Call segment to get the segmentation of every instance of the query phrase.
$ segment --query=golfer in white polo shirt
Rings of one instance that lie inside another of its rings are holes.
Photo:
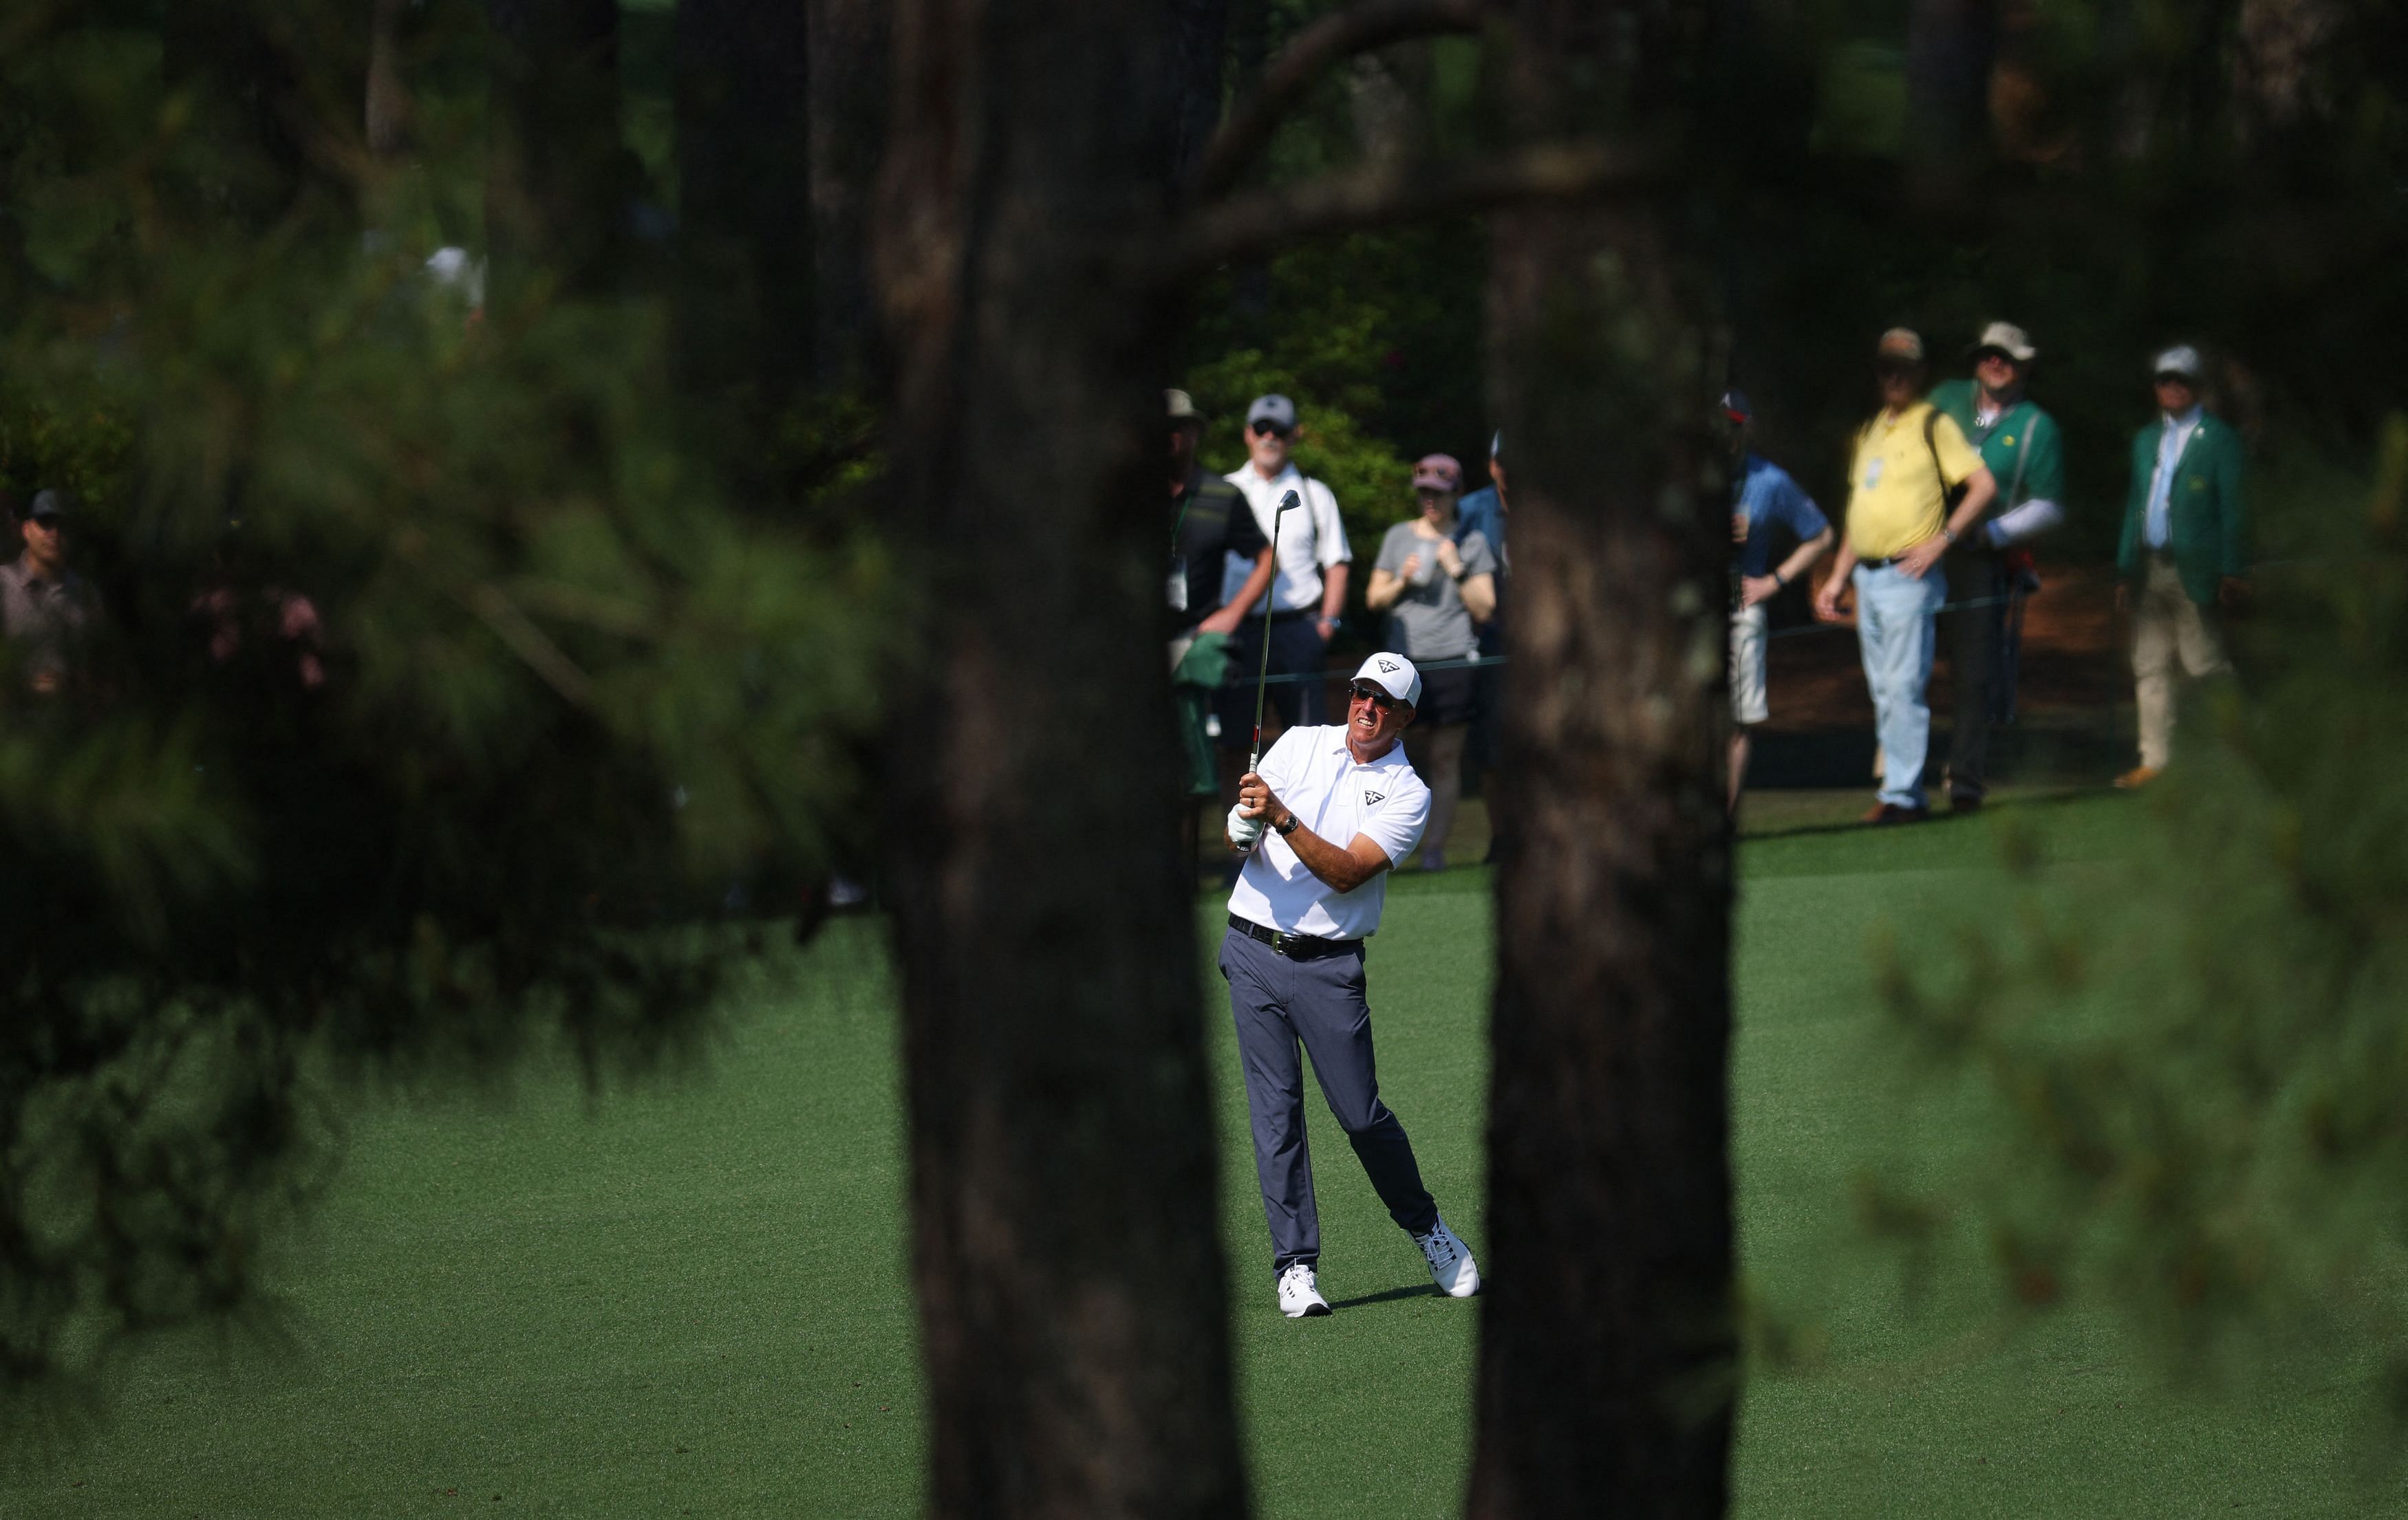
[[[1394,1220],[1415,1240],[1440,1291],[1461,1299],[1476,1294],[1481,1281],[1471,1253],[1445,1224],[1423,1182],[1406,1131],[1379,1098],[1367,995],[1364,942],[1379,927],[1387,872],[1415,848],[1426,827],[1431,797],[1398,741],[1422,693],[1421,675],[1404,656],[1381,652],[1366,661],[1352,681],[1345,725],[1291,727],[1243,779],[1226,831],[1231,850],[1249,855],[1230,899],[1229,927],[1217,963],[1227,982],[1244,1071],[1257,1169],[1271,1238],[1280,1307],[1291,1319],[1331,1313],[1316,1284],[1320,1237],[1307,1140],[1299,1044],[1309,1055],[1324,1095]]]

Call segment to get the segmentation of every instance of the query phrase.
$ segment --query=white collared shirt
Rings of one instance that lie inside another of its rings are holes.
[[[1303,476],[1291,461],[1278,476],[1267,480],[1249,463],[1224,477],[1244,495],[1264,535],[1269,538],[1279,501],[1289,490],[1298,492],[1299,506],[1286,514],[1274,543],[1276,573],[1268,594],[1273,607],[1281,611],[1318,608],[1324,596],[1323,571],[1328,566],[1351,561],[1352,555],[1335,496],[1324,483]],[[1254,563],[1233,554],[1226,556],[1221,599],[1224,605],[1239,592]],[[1259,600],[1250,611],[1259,614],[1264,609]]]
[[[1348,747],[1344,725],[1288,729],[1263,758],[1257,771],[1276,797],[1316,836],[1344,848],[1359,834],[1371,837],[1396,864],[1420,843],[1429,819],[1430,791],[1411,765],[1401,741],[1369,764],[1356,764]],[[1268,829],[1245,864],[1228,903],[1232,915],[1285,933],[1342,940],[1364,938],[1378,931],[1389,872],[1382,872],[1351,892],[1340,894],[1310,873],[1285,839]]]
[[[2144,513],[2144,543],[2151,549],[2163,549],[2171,544],[2171,519],[2170,503],[2173,475],[2202,417],[2202,408],[2196,403],[2184,414],[2164,414],[2165,426],[2160,437],[2157,463]]]

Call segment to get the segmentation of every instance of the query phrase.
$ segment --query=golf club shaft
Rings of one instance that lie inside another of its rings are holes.
[[[1277,561],[1277,545],[1281,520],[1287,511],[1298,505],[1299,500],[1297,491],[1291,490],[1284,494],[1276,508],[1269,536],[1273,550],[1274,570],[1271,586],[1266,590],[1261,654],[1250,755],[1247,769],[1250,774],[1257,768],[1262,751],[1261,742],[1267,687],[1269,636],[1278,577]]]

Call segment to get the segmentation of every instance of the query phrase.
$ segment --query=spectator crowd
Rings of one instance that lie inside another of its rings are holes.
[[[1878,790],[1863,820],[1886,826],[1928,818],[1937,793],[1958,814],[1981,809],[1990,790],[1992,731],[2014,717],[2025,601],[2039,589],[2030,546],[2067,519],[2065,447],[2058,421],[2029,391],[2041,352],[2022,328],[1997,320],[1964,349],[1965,371],[1934,384],[1924,338],[1904,327],[1881,334],[1872,355],[1873,410],[1850,442],[1845,503],[1828,516],[1788,472],[1755,450],[1750,400],[1734,389],[1721,402],[1731,504],[1728,807],[1739,810],[1756,730],[1770,718],[1767,652],[1772,600],[1828,561],[1812,598],[1818,621],[1854,628],[1874,718]],[[1170,623],[1196,809],[1228,800],[1250,736],[1256,671],[1269,670],[1268,703],[1279,726],[1323,723],[1330,644],[1344,625],[1353,554],[1333,492],[1293,462],[1299,411],[1286,395],[1257,396],[1245,414],[1246,463],[1217,477],[1197,457],[1205,419],[1185,392],[1172,390]],[[2133,437],[2116,563],[2116,608],[2128,616],[2130,675],[2139,713],[2139,752],[2116,786],[2146,786],[2173,755],[2177,681],[2229,675],[2224,625],[2247,601],[2248,532],[2240,434],[2201,407],[2203,363],[2196,348],[2180,344],[2157,353],[2147,370],[2152,414]],[[1433,796],[1420,868],[1441,871],[1469,752],[1491,749],[1511,584],[1505,437],[1491,438],[1487,486],[1471,493],[1458,460],[1433,452],[1411,467],[1414,512],[1387,528],[1360,598],[1377,646],[1409,656],[1427,683],[1405,745]],[[1945,754],[1934,753],[1929,686],[1942,638],[1949,652],[1950,721]],[[1277,511],[1290,490],[1303,510]]]

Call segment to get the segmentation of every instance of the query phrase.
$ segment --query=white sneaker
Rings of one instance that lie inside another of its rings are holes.
[[[1428,1234],[1412,1237],[1424,1254],[1437,1286],[1448,1297],[1462,1299],[1476,1295],[1481,1287],[1481,1277],[1470,1249],[1447,1227],[1441,1215]]]
[[[1293,1262],[1278,1278],[1278,1297],[1282,1312],[1289,1318],[1326,1316],[1332,1313],[1331,1307],[1318,1289],[1315,1269],[1310,1262]]]

